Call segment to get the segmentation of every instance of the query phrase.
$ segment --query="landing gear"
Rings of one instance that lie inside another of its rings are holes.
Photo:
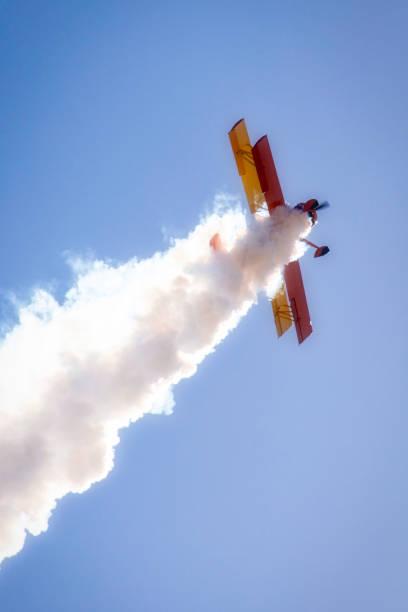
[[[302,238],[299,240],[301,240],[316,249],[314,256],[314,257],[318,257],[326,255],[330,250],[328,246],[322,246],[320,247],[309,241],[306,239]]]

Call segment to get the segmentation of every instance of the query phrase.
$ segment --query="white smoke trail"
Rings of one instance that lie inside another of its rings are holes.
[[[172,387],[182,379],[194,374],[198,365],[228,333],[256,300],[258,291],[266,290],[271,294],[280,286],[282,266],[303,253],[303,245],[296,240],[310,230],[306,215],[280,207],[274,218],[261,219],[247,229],[244,215],[237,210],[215,213],[200,223],[186,239],[176,241],[168,251],[143,261],[132,260],[116,267],[100,261],[75,261],[76,282],[61,306],[48,292],[37,290],[30,304],[20,308],[18,324],[0,343],[0,561],[22,549],[27,531],[35,535],[47,529],[48,520],[57,500],[69,492],[82,492],[107,475],[113,466],[114,448],[119,441],[118,430],[148,413],[171,412],[173,404]],[[226,251],[216,253],[209,248],[209,238],[219,231]]]

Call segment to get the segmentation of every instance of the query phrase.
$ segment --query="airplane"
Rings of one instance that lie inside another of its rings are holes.
[[[240,119],[229,132],[229,136],[238,171],[241,177],[251,213],[254,214],[263,209],[266,202],[269,214],[273,214],[275,208],[279,206],[287,206],[283,196],[267,135],[262,136],[252,148],[244,119]],[[299,345],[313,332],[299,262],[293,261],[286,265],[284,271],[284,282],[271,302],[278,337],[282,336],[294,322]],[[325,208],[330,204],[326,202],[320,203],[314,198],[298,204],[293,208],[303,211],[310,219],[312,226],[317,222],[317,211]],[[320,247],[305,239],[300,239],[315,249],[314,257],[320,257],[326,255],[329,251],[329,247],[325,246]],[[215,249],[219,248],[220,242],[219,235],[214,235],[210,242],[211,246]]]

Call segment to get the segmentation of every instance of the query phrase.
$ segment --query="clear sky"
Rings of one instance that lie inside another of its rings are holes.
[[[331,247],[331,254],[318,260],[306,253],[302,267],[315,333],[299,348],[294,332],[277,341],[269,304],[263,299],[199,369],[196,375],[175,387],[176,405],[172,416],[148,416],[122,431],[113,472],[83,495],[69,495],[59,502],[45,534],[28,537],[23,551],[3,563],[0,573],[1,612],[91,610],[282,612],[361,612],[404,612],[408,609],[407,556],[407,356],[406,193],[408,124],[407,117],[407,4],[401,1],[311,2],[120,2],[16,2],[0,1],[1,114],[0,313],[3,324],[14,317],[7,296],[28,300],[34,287],[43,286],[62,299],[73,278],[63,253],[89,254],[115,261],[147,257],[167,246],[167,236],[185,237],[221,190],[244,197],[227,138],[228,129],[243,116],[254,141],[268,132],[286,200],[294,204],[312,196],[332,202],[310,238]]]

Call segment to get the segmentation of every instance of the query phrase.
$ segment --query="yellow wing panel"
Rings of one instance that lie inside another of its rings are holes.
[[[235,124],[229,133],[230,140],[239,173],[241,177],[246,194],[250,210],[253,214],[261,207],[264,201],[264,196],[261,188],[259,179],[253,158],[251,145],[244,119],[242,119]]]
[[[283,283],[279,290],[275,296],[271,301],[278,337],[282,335],[291,327],[292,323],[292,315],[290,307],[287,300],[285,288]]]

